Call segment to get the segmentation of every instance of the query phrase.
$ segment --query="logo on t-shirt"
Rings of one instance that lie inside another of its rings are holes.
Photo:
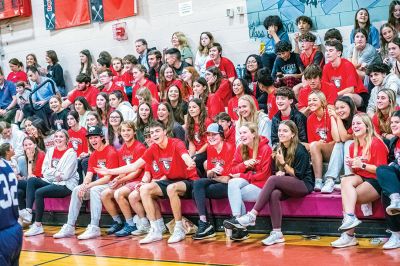
[[[394,151],[394,155],[397,162],[397,164],[399,164],[400,166],[400,149],[397,149],[397,147]]]
[[[52,159],[52,164],[51,162],[52,168],[56,168],[59,162],[59,159]]]
[[[327,136],[327,129],[325,128],[318,128],[317,127],[316,132],[320,137],[322,140],[326,141],[328,137]]]
[[[288,64],[281,67],[283,73],[288,74],[296,74],[297,70],[296,64]]]
[[[97,165],[101,168],[102,168],[106,167],[106,160],[98,160],[98,161]]]
[[[225,165],[225,161],[224,160],[213,158],[215,159],[212,159],[211,163],[216,167],[223,167]]]
[[[200,136],[198,132],[197,131],[194,135],[194,140],[198,143],[202,142],[201,141]]]
[[[81,144],[81,141],[77,139],[72,139],[71,142],[71,144],[74,150],[76,151],[78,148],[79,144]]]
[[[126,165],[127,165],[131,164],[131,160],[133,159],[131,155],[125,155],[121,158],[125,161]]]
[[[338,90],[341,86],[341,82],[342,78],[341,76],[336,77],[334,76],[330,79],[334,82],[333,83],[336,87]]]
[[[158,173],[160,170],[156,161],[154,160],[152,164],[152,165],[154,172]]]

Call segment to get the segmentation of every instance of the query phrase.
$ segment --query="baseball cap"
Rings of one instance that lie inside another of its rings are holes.
[[[220,125],[216,123],[214,123],[210,124],[207,128],[207,133],[212,133],[224,135],[224,132],[222,126],[220,126]]]
[[[104,136],[102,129],[103,128],[101,128],[97,126],[90,126],[87,131],[86,137],[93,136]]]

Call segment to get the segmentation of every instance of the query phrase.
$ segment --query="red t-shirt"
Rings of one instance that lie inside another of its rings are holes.
[[[149,89],[152,95],[153,99],[157,100],[157,101],[161,100],[159,98],[157,86],[155,83],[147,79],[146,79],[145,83],[142,85],[139,84],[139,82],[136,82],[132,89],[132,106],[138,106],[139,104],[138,100],[136,97],[136,93],[141,87],[145,87]]]
[[[279,110],[278,109],[277,104],[276,106],[276,102],[275,89],[273,92],[268,94],[267,104],[268,116],[271,121],[272,119]]]
[[[8,76],[7,75],[7,80],[12,82],[15,83],[20,82],[18,81],[23,81],[27,82],[28,78],[27,79],[27,74],[23,71],[18,71],[16,72],[10,72]]]
[[[105,167],[110,169],[119,167],[118,153],[117,152],[113,146],[107,145],[106,145],[102,151],[99,151],[95,150],[90,156],[88,164],[88,172],[96,173],[94,169],[96,167]],[[98,173],[98,178],[102,178],[103,176],[99,174]]]
[[[349,87],[354,87],[354,93],[360,94],[364,92],[366,93],[368,92],[364,86],[361,79],[358,75],[356,70],[352,63],[346,59],[342,58],[340,65],[336,68],[333,67],[331,63],[326,64],[323,69],[323,73],[322,80],[328,82],[332,84],[337,88],[337,93]]]
[[[232,77],[237,78],[237,74],[233,63],[227,58],[225,57],[221,57],[220,63],[218,67],[220,70],[224,78],[228,79]],[[208,69],[210,67],[215,66],[215,64],[213,60],[209,60],[206,64],[206,69]]]
[[[234,146],[235,148],[236,144],[236,140],[235,137],[236,137],[235,135],[236,131],[235,126],[233,121],[231,124],[231,126],[226,134],[224,134],[225,140],[228,143]]]
[[[237,121],[239,117],[238,116],[238,102],[239,98],[236,96],[232,98],[231,98],[228,103],[228,113],[232,120]],[[252,95],[251,95],[256,105],[257,109],[258,111],[259,109],[259,107],[257,99]]]
[[[331,142],[333,139],[332,140],[331,129],[331,121],[327,110],[326,110],[323,117],[320,119],[317,117],[315,113],[311,113],[307,120],[307,132],[308,142],[311,143],[315,141],[324,140],[327,142]]]
[[[124,86],[127,87],[133,87],[134,83],[134,78],[132,73],[130,72],[125,72],[125,73],[121,75],[120,80],[124,82]]]
[[[69,148],[73,148],[77,154],[78,158],[82,152],[87,153],[88,151],[88,142],[86,136],[87,130],[83,127],[81,127],[79,131],[75,131],[71,129],[68,130],[69,138],[68,146]]]
[[[371,164],[377,166],[385,165],[387,164],[388,154],[388,149],[384,143],[379,139],[375,137],[372,138],[371,146],[369,150],[370,156],[370,158],[362,158],[362,161],[367,164]],[[371,173],[367,171],[360,168],[356,168],[358,169],[353,169],[353,173],[366,178],[376,178],[376,173]],[[352,143],[349,148],[350,156],[351,158],[355,158],[354,153],[354,143]],[[358,148],[357,157],[361,157],[362,153],[363,147],[359,146]]]
[[[325,61],[323,55],[317,48],[313,48],[313,50],[310,56],[307,56],[305,52],[301,52],[300,55],[301,60],[303,63],[304,67],[306,67],[314,63],[314,60],[317,53],[321,53],[319,54],[322,58],[322,59],[319,64],[320,67],[323,68]]]
[[[164,176],[164,175],[163,171],[160,171],[160,167],[157,162],[158,161],[152,160],[154,161],[150,164],[145,163],[145,172],[150,172],[150,173],[152,180],[158,180]]]
[[[172,180],[177,179],[189,179],[194,180],[198,179],[197,172],[195,168],[188,170],[185,163],[182,158],[181,158],[183,154],[188,154],[185,144],[181,140],[173,138],[168,138],[168,143],[165,149],[160,148],[157,144],[153,144],[147,149],[142,158],[146,163],[149,167],[153,167],[153,161],[155,161],[158,169],[157,173],[162,172],[167,178]]]
[[[206,108],[207,106],[207,114],[210,119],[214,119],[214,117],[220,113],[225,111],[225,108],[223,102],[219,97],[218,95],[214,93],[210,93],[207,99]]]
[[[323,81],[321,81],[321,92],[323,92],[327,100],[328,104],[333,105],[334,105],[335,102],[337,98],[337,91],[334,85],[330,83]],[[311,93],[313,90],[309,87],[311,86],[307,86],[305,87],[300,89],[298,97],[298,109],[300,109],[308,106],[308,97]]]
[[[73,103],[77,97],[84,97],[88,102],[90,106],[95,107],[96,105],[96,99],[99,92],[100,91],[96,88],[92,86],[90,86],[85,90],[83,91],[75,89],[69,94],[68,99],[71,103]]]
[[[124,87],[126,86],[125,83],[124,79],[123,74],[119,73],[117,75],[113,76],[113,83],[117,85],[117,86]]]
[[[135,140],[130,147],[128,147],[125,142],[118,152],[119,156],[119,166],[122,166],[134,163],[137,160],[143,155],[146,150],[146,147],[140,142],[136,140]],[[143,171],[134,179],[141,179],[144,173]],[[142,169],[143,170],[144,166]]]
[[[220,152],[219,154],[216,149],[212,146],[208,145],[207,150],[207,169],[210,170],[219,165],[223,168],[223,172],[222,172],[221,176],[226,176],[230,174],[231,172],[231,168],[234,155],[235,151],[235,146],[232,145],[226,142],[225,141]]]
[[[290,120],[290,114],[289,116],[285,116],[281,115],[281,121],[285,121]]]
[[[59,150],[56,148],[54,148],[53,156],[52,157],[51,162],[51,166],[52,168],[56,168],[60,160],[67,150],[68,149],[63,150]]]
[[[42,177],[42,169],[43,163],[45,156],[45,152],[44,152],[40,150],[39,151],[37,155],[37,159],[34,166],[35,166],[33,170],[32,168],[32,174],[36,177]]]
[[[199,130],[200,132],[200,127],[198,123],[195,123],[194,128],[194,138],[192,141],[196,148],[196,152],[197,151],[207,143],[207,136],[206,131],[202,134],[204,135],[200,135]],[[207,118],[205,122],[205,126],[206,130],[207,128],[212,122],[212,120],[208,118]]]
[[[124,88],[117,85],[113,82],[111,82],[111,84],[110,88],[107,89],[105,88],[101,91],[104,92],[108,94],[109,94],[114,91],[118,90],[122,92],[124,101],[128,101],[128,98],[125,92]]]

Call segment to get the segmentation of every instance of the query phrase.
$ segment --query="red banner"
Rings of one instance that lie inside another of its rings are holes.
[[[97,22],[110,21],[136,15],[135,3],[136,5],[136,0],[90,0],[92,19],[93,22]]]
[[[2,19],[6,19],[19,16],[23,17],[27,17],[31,16],[31,1],[29,0],[0,0],[0,20]]]
[[[60,29],[72,27],[91,23],[90,22],[90,18],[89,5],[88,1],[78,0],[67,0],[69,1],[61,0],[54,0],[55,25],[55,29]]]

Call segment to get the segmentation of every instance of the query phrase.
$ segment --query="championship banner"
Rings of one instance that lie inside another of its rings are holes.
[[[91,11],[92,21],[95,22],[102,22],[115,20],[131,16],[133,16],[137,13],[136,10],[136,0],[90,0]]]
[[[44,0],[45,4],[45,14],[46,30],[53,30],[67,28],[87,24],[91,23],[90,22],[89,6],[87,1],[77,0],[67,0],[69,1],[61,0]]]
[[[31,4],[30,0],[0,0],[0,20],[4,19],[8,19],[14,17],[20,17],[18,16],[26,17],[31,16]]]

